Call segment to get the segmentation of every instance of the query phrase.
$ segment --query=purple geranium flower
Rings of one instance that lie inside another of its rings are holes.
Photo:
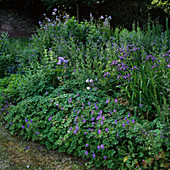
[[[85,155],[88,155],[88,151],[85,151]]]
[[[93,152],[92,157],[95,158],[95,154]]]
[[[87,147],[90,145],[86,144],[86,148]]]
[[[104,145],[102,143],[100,147],[103,149],[104,149]]]
[[[99,135],[101,132],[100,128],[98,131]]]

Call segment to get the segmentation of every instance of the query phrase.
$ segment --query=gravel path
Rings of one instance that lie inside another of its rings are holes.
[[[2,126],[0,124],[0,170],[22,170],[26,169],[37,170],[47,170],[56,169],[69,170],[73,170],[77,169],[79,170],[88,169],[86,168],[85,167],[85,161],[81,159],[76,158],[72,155],[68,155],[65,153],[59,153],[56,151],[51,151],[53,150],[48,151],[45,147],[37,143],[21,140],[21,137],[18,137],[10,134],[10,131],[9,131]]]

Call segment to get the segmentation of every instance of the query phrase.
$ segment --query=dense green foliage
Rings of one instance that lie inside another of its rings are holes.
[[[36,34],[32,35],[30,43],[27,47],[15,53],[20,56],[17,58],[18,66],[15,70],[15,75],[10,70],[0,78],[0,120],[6,127],[10,129],[12,134],[16,134],[21,136],[27,140],[37,141],[42,144],[45,144],[48,149],[56,149],[60,152],[66,152],[89,160],[87,167],[93,166],[103,168],[134,169],[154,169],[167,168],[169,155],[168,131],[169,119],[168,115],[169,107],[170,51],[170,37],[167,20],[167,30],[162,33],[162,27],[157,24],[148,24],[144,31],[134,25],[132,31],[116,28],[115,30],[111,30],[109,21],[111,17],[105,18],[101,18],[95,22],[92,20],[78,23],[75,18],[59,14],[59,17],[55,16],[51,19],[46,17],[44,22],[40,26]],[[2,36],[1,40],[6,46],[0,50],[4,57],[14,53],[14,49],[9,47],[7,36]],[[8,68],[9,66],[3,58],[0,64]],[[12,54],[11,58],[16,58]],[[57,13],[56,8],[53,12]]]

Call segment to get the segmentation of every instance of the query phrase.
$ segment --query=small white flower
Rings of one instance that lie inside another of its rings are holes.
[[[29,168],[29,166],[26,167]]]
[[[87,78],[86,83],[89,83],[89,79],[88,80]]]
[[[90,80],[91,84],[93,81],[91,78]]]
[[[104,19],[103,15],[102,17],[101,15],[100,19]]]
[[[90,90],[90,87],[87,87],[87,90]]]

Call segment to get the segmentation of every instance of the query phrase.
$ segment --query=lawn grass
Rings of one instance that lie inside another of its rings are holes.
[[[11,44],[15,41],[18,41],[19,45],[20,45],[21,49],[24,49],[27,45],[28,47],[29,39],[31,37],[25,36],[27,37],[9,37],[9,41]]]

